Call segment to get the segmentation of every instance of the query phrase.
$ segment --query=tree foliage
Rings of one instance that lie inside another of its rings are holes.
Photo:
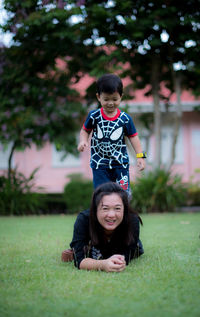
[[[48,7],[48,1],[45,2],[29,0],[22,1],[8,1],[4,4],[9,16],[7,23],[3,27],[3,31],[9,31],[13,33],[13,39],[10,47],[1,47],[0,58],[1,67],[0,88],[0,97],[1,101],[0,110],[0,141],[5,144],[9,142],[13,142],[13,149],[29,146],[33,143],[40,145],[47,141],[54,142],[67,151],[75,152],[75,133],[80,124],[79,120],[84,111],[78,92],[73,88],[73,84],[76,83],[81,74],[80,70],[86,67],[86,50],[82,51],[79,33],[79,29],[71,23],[71,18],[74,14],[78,14],[80,10],[77,6],[65,11],[59,2],[52,6]]]
[[[199,77],[199,62],[200,40],[198,35],[200,27],[200,23],[199,0],[189,0],[185,2],[165,0],[148,1],[144,0],[136,1],[95,1],[91,0],[86,2],[84,9],[85,19],[81,22],[81,26],[84,31],[82,34],[84,42],[92,48],[96,45],[99,45],[96,51],[93,67],[91,74],[97,76],[106,71],[118,71],[123,78],[127,76],[132,79],[131,90],[147,88],[146,95],[152,95],[154,102],[154,131],[156,139],[156,166],[160,166],[161,152],[161,130],[162,122],[160,104],[161,101],[170,106],[169,100],[172,94],[177,92],[177,79],[181,85],[180,89],[192,89],[195,94],[199,93],[200,82]],[[162,90],[163,84],[167,89],[164,95]]]
[[[1,100],[0,117],[1,130],[0,137],[1,142],[13,141],[16,146],[27,146],[33,142],[39,145],[48,140],[62,145],[68,151],[73,151],[75,142],[74,132],[84,109],[81,105],[77,90],[73,90],[73,83],[77,83],[85,72],[96,78],[106,72],[117,72],[123,77],[129,77],[133,83],[125,89],[127,93],[133,93],[135,89],[148,88],[145,95],[153,95],[155,110],[154,118],[155,132],[158,146],[157,163],[159,166],[161,119],[160,101],[168,103],[170,97],[176,90],[176,78],[181,78],[181,89],[192,89],[195,94],[199,93],[200,82],[199,78],[199,55],[200,45],[199,33],[200,23],[199,0],[176,1],[168,0],[154,0],[150,1],[142,0],[131,1],[73,0],[68,1],[60,0],[55,1],[45,0],[41,1],[31,0],[18,1],[12,0],[5,0],[5,5],[9,18],[3,29],[14,34],[12,45],[8,48],[2,47],[0,57],[1,71],[0,88],[0,96]],[[88,88],[88,101],[92,103],[95,97],[94,86]],[[161,85],[167,87],[168,94],[163,95]]]

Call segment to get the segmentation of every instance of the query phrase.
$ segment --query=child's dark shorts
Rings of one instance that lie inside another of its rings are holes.
[[[92,169],[93,173],[93,184],[95,189],[100,185],[110,181],[115,182],[116,182],[125,190],[129,193],[130,191],[129,172],[129,166],[126,167],[128,168],[124,168],[119,166],[120,167],[112,168],[113,169],[108,168],[104,168]]]

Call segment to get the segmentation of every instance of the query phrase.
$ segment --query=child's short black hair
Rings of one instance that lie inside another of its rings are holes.
[[[122,96],[123,90],[123,85],[121,80],[117,75],[113,74],[106,74],[102,76],[97,80],[97,92],[100,96],[101,93],[109,93],[111,94],[115,92],[118,92],[120,96]]]

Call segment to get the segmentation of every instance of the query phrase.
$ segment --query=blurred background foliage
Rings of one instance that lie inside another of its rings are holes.
[[[89,209],[93,192],[93,184],[91,180],[82,179],[82,175],[78,174],[71,175],[71,180],[65,186],[63,193],[39,193],[34,181],[36,170],[27,178],[16,171],[12,172],[12,184],[10,184],[7,178],[3,176],[0,177],[0,215],[18,215],[41,214],[76,214],[83,210]],[[131,183],[131,205],[133,209],[139,213],[168,212],[174,212],[181,211],[183,207],[193,207],[200,206],[200,188],[199,183],[192,182],[188,184],[183,184],[179,175],[171,175],[168,171],[157,169],[144,174],[141,178],[136,179],[135,183]]]
[[[137,179],[135,184],[132,187],[132,207],[142,213],[155,212],[159,211],[160,212],[173,212],[178,207],[186,205],[187,201],[187,194],[186,185],[183,184],[180,175],[174,175],[172,176],[169,172],[162,169],[158,169],[156,170],[147,172],[143,177]]]
[[[48,140],[56,143],[69,152],[75,153],[75,133],[79,125],[79,121],[86,110],[82,104],[83,100],[74,86],[86,73],[96,78],[106,72],[113,72],[118,71],[121,77],[128,77],[132,79],[131,90],[127,88],[127,94],[132,93],[134,98],[134,89],[148,88],[145,94],[153,96],[155,108],[154,123],[156,124],[159,114],[159,107],[156,103],[158,98],[168,102],[178,83],[181,89],[191,89],[196,96],[200,91],[200,65],[199,61],[200,45],[199,31],[200,23],[199,0],[176,1],[148,1],[144,0],[134,1],[121,1],[71,0],[67,1],[31,0],[18,1],[10,0],[5,0],[4,4],[8,17],[1,27],[2,31],[12,33],[12,39],[8,48],[1,44],[0,53],[0,123],[2,127],[0,135],[0,141],[4,143],[12,141],[15,148],[28,146],[32,143],[40,145]],[[95,100],[94,84],[86,96],[86,102],[91,103]],[[169,95],[163,95],[160,88],[162,82],[169,90]]]
[[[80,127],[80,123],[87,110],[87,106],[94,102],[95,96],[94,83],[88,88],[84,97],[80,95],[75,86],[86,73],[95,79],[106,72],[117,72],[122,78],[129,77],[132,82],[126,89],[126,99],[134,97],[134,90],[147,87],[146,95],[152,95],[154,104],[154,111],[152,120],[156,143],[155,169],[160,169],[161,153],[160,141],[162,122],[160,104],[161,99],[170,108],[170,96],[175,92],[177,99],[177,103],[172,124],[175,132],[179,130],[181,114],[181,102],[180,97],[182,90],[190,90],[197,97],[200,92],[200,39],[199,35],[200,23],[200,0],[181,1],[177,0],[155,0],[149,1],[143,0],[133,1],[109,0],[105,1],[95,0],[53,0],[26,0],[22,1],[10,0],[5,0],[4,4],[7,14],[7,19],[1,26],[1,30],[13,35],[9,46],[0,45],[0,142],[5,146],[12,141],[12,148],[9,159],[8,182],[12,184],[11,160],[15,149],[23,149],[34,144],[41,146],[48,141],[55,143],[58,149],[76,154],[76,134]],[[173,147],[175,148],[178,133],[174,133]],[[163,95],[161,85],[167,88],[168,94]],[[16,173],[20,182],[23,177]],[[173,164],[173,155],[169,167]],[[153,127],[150,121],[147,125]]]

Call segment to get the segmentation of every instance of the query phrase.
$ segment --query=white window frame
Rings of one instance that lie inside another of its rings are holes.
[[[166,125],[162,127],[161,136],[161,161],[163,164],[167,164],[170,160],[171,159],[172,141],[173,131],[173,127],[169,125]],[[183,130],[181,126],[178,133],[177,143],[176,141],[175,157],[174,164],[183,164],[184,162],[184,157],[183,138]]]
[[[195,147],[196,151],[198,156],[200,156],[200,129],[194,128],[193,127],[191,134],[191,142],[193,147]]]
[[[64,151],[59,151],[57,150],[55,145],[53,143],[51,147],[52,149],[52,167],[55,168],[67,168],[80,167],[81,163],[80,157],[77,157],[71,154],[67,154],[67,155],[63,160],[63,157],[65,153]]]

